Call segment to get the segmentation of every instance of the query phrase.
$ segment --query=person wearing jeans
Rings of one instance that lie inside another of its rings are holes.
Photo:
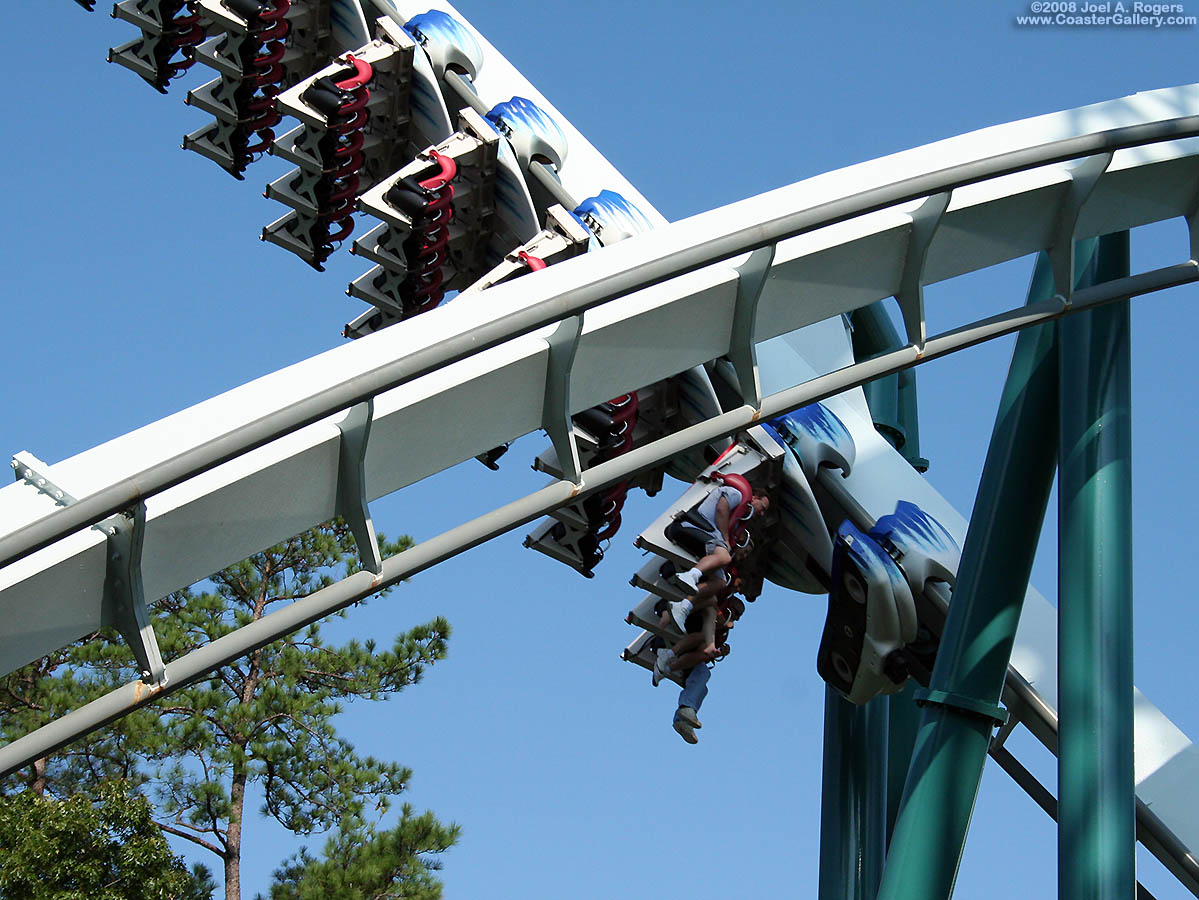
[[[695,744],[699,741],[693,730],[702,727],[697,715],[699,709],[708,692],[708,684],[711,674],[709,664],[702,663],[694,666],[687,672],[684,685],[679,697],[678,707],[675,712],[673,722],[674,729],[688,743]]]

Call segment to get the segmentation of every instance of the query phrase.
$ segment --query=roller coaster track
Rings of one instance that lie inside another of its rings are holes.
[[[19,481],[0,490],[0,666],[5,673],[94,631],[102,622],[112,517],[130,521],[139,564],[127,573],[148,603],[339,513],[353,524],[360,543],[373,541],[368,502],[532,431],[547,431],[561,455],[571,450],[570,414],[723,356],[753,371],[757,345],[894,295],[899,300],[909,344],[871,360],[825,371],[767,395],[747,378],[739,406],[578,473],[411,548],[355,575],[193,652],[0,750],[0,769],[7,773],[235,658],[577,498],[757,422],[993,338],[1126,298],[1199,281],[1199,84],[1156,91],[1001,125],[825,174],[678,222],[472,296],[273,373],[52,466],[20,453],[14,462]],[[1199,814],[1168,785],[1199,777],[1199,754],[1163,714],[1142,698],[1137,719],[1138,818],[1142,839],[1190,890],[1199,896]],[[1044,250],[1057,274],[1057,296],[928,336],[921,287]],[[1177,263],[1074,292],[1068,286],[1075,240],[1184,216],[1191,236]],[[1052,749],[1056,729],[1055,624],[1048,603],[1031,595],[1007,684],[1013,712]],[[946,505],[910,468],[895,491]],[[442,435],[434,456],[424,438],[437,422],[470,422]],[[885,511],[884,498],[857,498],[871,516]],[[638,341],[647,332],[676,335],[671,343]]]

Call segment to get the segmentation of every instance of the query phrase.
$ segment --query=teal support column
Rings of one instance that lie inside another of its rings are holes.
[[[1123,301],[1064,319],[1058,325],[1061,382],[1059,528],[1059,896],[1073,900],[1131,900],[1136,896],[1133,740],[1133,685],[1131,517],[1131,387],[1128,301]],[[1081,287],[1129,274],[1128,233],[1103,236]]]
[[[852,349],[855,361],[859,362],[903,345],[881,301],[853,311],[850,315]],[[876,429],[897,449],[901,449],[907,439],[899,419],[899,403],[898,374],[891,374],[874,380],[863,385],[863,391]]]
[[[819,900],[874,900],[881,877],[886,844],[887,789],[887,698],[877,698],[863,706],[852,705],[826,686],[820,846]]]
[[[906,441],[901,452],[906,460],[919,472],[927,472],[930,463],[920,455],[916,374],[915,369],[909,368],[897,373],[898,381],[899,418],[905,429]]]
[[[920,719],[920,710],[916,703],[916,692],[919,686],[914,680],[910,680],[901,691],[889,697],[888,728],[887,815],[886,829],[888,846],[891,840],[901,801],[914,747]]]
[[[940,900],[951,896],[991,736],[1001,712],[998,705],[1056,465],[1057,427],[1057,370],[1056,333],[1052,325],[1023,330],[1018,337],[987,454],[950,608],[928,691],[920,692],[924,709],[879,893],[880,900]],[[1029,293],[1031,303],[1053,294],[1052,273],[1047,257],[1041,255]]]
[[[875,428],[920,472],[928,470],[928,461],[920,456],[916,377],[914,369],[908,369],[874,380],[862,386]],[[852,330],[852,346],[855,360],[860,361],[901,347],[905,344],[880,301],[853,311],[850,315]]]

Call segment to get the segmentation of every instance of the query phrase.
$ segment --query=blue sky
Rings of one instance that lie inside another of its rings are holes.
[[[463,842],[444,859],[447,896],[611,897],[683,892],[693,898],[815,895],[823,690],[814,666],[824,599],[769,589],[737,629],[733,655],[714,673],[699,746],[686,747],[669,726],[675,696],[617,657],[633,634],[622,616],[641,596],[626,583],[641,560],[630,541],[656,514],[652,500],[626,506],[624,525],[595,579],[589,581],[519,546],[523,532],[499,539],[429,573],[350,616],[335,632],[383,637],[440,613],[455,625],[450,656],[418,686],[382,708],[351,708],[344,729],[362,750],[396,759],[416,770],[408,800],[464,827]],[[341,326],[361,308],[342,293],[362,265],[339,252],[322,276],[256,235],[282,208],[261,198],[261,187],[285,170],[275,159],[253,165],[243,185],[178,144],[206,118],[181,102],[199,71],[161,97],[126,70],[104,64],[105,50],[133,36],[128,26],[63,1],[12,5],[4,51],[8,88],[0,98],[9,138],[0,149],[8,176],[0,253],[8,284],[0,383],[5,384],[0,451],[27,450],[53,462],[337,343]],[[1019,28],[1022,2],[691,3],[493,4],[461,0],[463,11],[669,219],[678,219],[825,171],[992,124],[1194,80],[1195,29]],[[1177,560],[1190,558],[1188,505],[1197,496],[1189,449],[1195,437],[1190,398],[1177,379],[1193,352],[1195,288],[1142,298],[1133,306],[1137,684],[1189,734],[1199,733],[1199,717],[1180,667],[1191,658],[1196,611]],[[929,477],[964,513],[969,511],[1011,345],[997,342],[920,369],[923,453],[933,462]],[[1050,896],[1055,889],[1055,831],[1050,821],[993,766],[987,769],[958,885],[962,897]],[[534,435],[515,446],[498,477],[472,462],[377,504],[380,529],[428,537],[539,484],[526,465],[545,441]],[[1026,259],[930,289],[930,331],[1020,301],[1032,268]],[[295,842],[264,825],[247,836],[243,886],[250,897]],[[1144,269],[1184,259],[1186,230],[1175,221],[1133,235],[1133,266]],[[1052,509],[1033,582],[1052,598],[1055,579]],[[1141,875],[1160,900],[1186,896],[1148,857]],[[1039,773],[1053,782],[1052,759],[1039,751]]]

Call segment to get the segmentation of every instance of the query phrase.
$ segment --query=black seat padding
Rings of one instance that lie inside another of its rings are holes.
[[[668,525],[663,531],[666,538],[698,559],[704,556],[706,543],[713,538],[713,533],[696,527],[691,523],[682,519],[678,519]]]

